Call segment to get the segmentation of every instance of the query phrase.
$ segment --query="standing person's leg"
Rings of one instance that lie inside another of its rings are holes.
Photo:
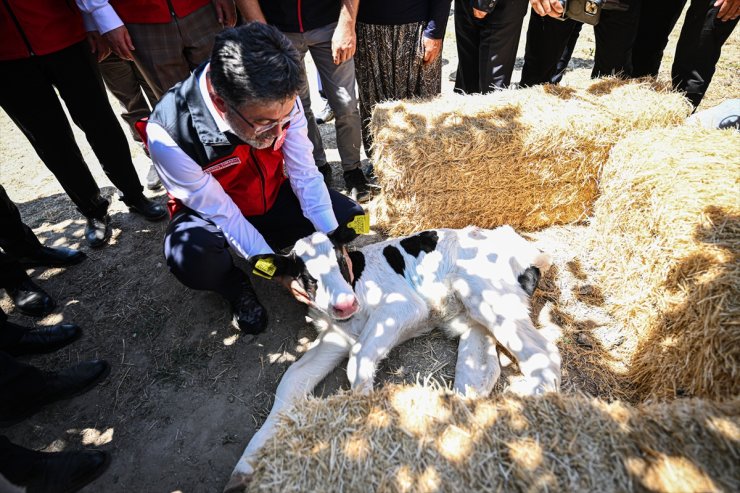
[[[509,86],[516,59],[516,54],[522,29],[523,19],[527,10],[528,2],[517,0],[501,0],[494,10],[483,19],[483,27],[480,33],[479,62],[479,85],[481,92],[489,92],[495,89],[501,89]]]
[[[188,64],[191,71],[210,58],[215,37],[223,28],[219,22],[216,14],[214,5],[210,3],[178,21],[184,45],[183,54]]]
[[[719,7],[714,7],[714,0],[692,0],[679,38],[672,70],[673,87],[684,92],[695,107],[698,107],[711,81],[721,54],[722,47],[738,23],[738,19],[725,22],[717,18]]]
[[[316,166],[323,170],[329,168],[322,168],[327,162],[322,140],[311,106],[310,89],[306,75],[305,56],[309,49],[307,41],[303,33],[284,33],[298,52],[300,56],[301,67],[303,76],[299,92],[299,96],[302,104],[307,121],[307,125],[308,137],[313,145],[313,155]]]
[[[309,31],[303,35],[321,78],[325,94],[335,114],[335,122],[337,146],[344,173],[360,167],[361,126],[355,85],[356,83],[354,58],[352,58],[338,65],[334,64],[332,57],[331,39],[337,23]]]
[[[558,64],[565,54],[571,40],[576,43],[581,24],[576,21],[570,20],[561,21],[547,16],[541,16],[531,9],[526,38],[525,54],[520,86],[527,87],[552,82],[558,73]]]
[[[643,0],[641,9],[636,38],[632,50],[632,77],[657,76],[660,68],[665,48],[668,42],[669,36],[682,12],[687,0]]]
[[[594,27],[595,45],[594,67],[591,76],[593,78],[608,76],[614,76],[631,77],[633,72],[632,59],[633,47],[637,33],[640,16],[641,0],[631,0],[628,11],[602,11],[599,24]]]
[[[563,76],[566,71],[571,59],[583,25],[582,23],[577,23],[573,31],[568,39],[568,41],[558,62],[555,69],[555,74],[551,77],[549,82],[553,84],[559,84],[562,80]]]
[[[92,58],[86,43],[80,43],[65,50],[49,66],[54,83],[65,102],[72,118],[76,125],[83,130],[90,145],[109,179],[123,194],[122,199],[131,209],[149,220],[160,220],[167,214],[166,209],[144,197],[143,189],[133,164],[128,142],[110,104],[96,61]]]
[[[151,108],[142,90],[136,71],[136,67],[134,63],[128,60],[123,60],[113,52],[111,55],[99,63],[99,70],[107,88],[118,100],[125,110],[121,115],[122,119],[129,125],[130,132],[134,140],[141,142],[141,138],[133,125],[141,119],[149,116]]]
[[[455,34],[458,58],[458,66],[455,84],[454,92],[469,94],[482,92],[479,83],[479,51],[481,22],[473,17],[470,2],[463,0],[455,0],[454,9]]]
[[[100,191],[74,139],[71,127],[52,84],[52,79],[46,67],[49,60],[57,57],[58,53],[26,59],[0,62],[1,72],[12,76],[0,77],[0,105],[29,140],[39,157],[53,174],[80,212],[87,218],[102,218],[106,216],[109,202],[100,195]]]
[[[385,36],[392,36],[393,26],[382,26],[360,23],[359,21],[356,25],[357,41],[357,50],[354,56],[359,97],[359,107],[363,144],[366,154],[371,157],[373,140],[369,125],[374,107],[380,101],[384,99],[385,76],[381,76],[381,66],[385,66],[388,61],[385,55],[387,51]]]
[[[0,184],[0,247],[5,253],[18,257],[22,256],[30,252],[41,249],[41,244],[30,227],[23,223],[18,209],[14,202],[10,199],[4,187]]]

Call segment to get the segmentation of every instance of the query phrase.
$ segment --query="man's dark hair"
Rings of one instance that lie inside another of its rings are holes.
[[[286,37],[275,27],[256,22],[252,22],[239,27],[225,30],[216,35],[210,63],[210,79],[215,92],[228,103],[237,107],[247,101],[282,101],[297,94],[302,80],[299,54]]]

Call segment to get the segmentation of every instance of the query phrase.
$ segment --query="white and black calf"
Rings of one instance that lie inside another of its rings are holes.
[[[312,317],[325,321],[307,352],[287,370],[277,389],[273,408],[263,426],[253,437],[236,466],[227,490],[246,484],[252,473],[256,454],[274,432],[276,416],[312,390],[343,358],[348,357],[347,373],[352,389],[363,393],[372,391],[374,376],[379,363],[394,347],[407,340],[429,332],[435,327],[444,327],[450,337],[460,337],[454,388],[463,395],[488,395],[501,374],[496,347],[497,342],[515,358],[524,378],[510,391],[530,395],[559,390],[561,358],[557,347],[536,330],[530,318],[530,297],[542,272],[550,268],[550,258],[507,226],[491,230],[468,227],[460,230],[440,229],[369,245],[349,254],[350,263],[324,234],[316,233],[297,242],[293,252],[306,267],[297,279],[309,294]]]

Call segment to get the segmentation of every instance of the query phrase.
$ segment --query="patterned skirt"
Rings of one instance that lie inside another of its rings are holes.
[[[425,26],[423,22],[399,25],[382,25],[366,24],[358,22],[356,26],[357,38],[357,51],[355,55],[355,64],[359,95],[360,114],[362,121],[362,134],[365,150],[369,155],[373,139],[368,128],[373,109],[378,102],[412,98],[428,98],[441,93],[441,76],[442,58],[440,54],[432,64],[424,65],[423,60],[424,53],[422,38]]]

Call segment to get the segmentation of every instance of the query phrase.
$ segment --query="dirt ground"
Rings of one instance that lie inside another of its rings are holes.
[[[74,133],[90,167],[106,195],[112,197],[111,215],[115,231],[108,247],[91,251],[82,240],[84,222],[62,189],[5,113],[0,111],[0,181],[44,244],[82,248],[90,257],[80,265],[67,269],[34,269],[29,273],[59,304],[54,313],[38,321],[18,314],[4,293],[0,305],[15,323],[43,326],[72,321],[84,328],[82,340],[49,356],[28,359],[43,369],[57,369],[93,358],[105,358],[113,365],[111,375],[97,388],[70,401],[55,404],[22,423],[2,431],[14,442],[37,449],[52,451],[97,447],[111,452],[113,459],[109,471],[84,491],[220,492],[245,445],[268,413],[279,378],[316,334],[306,321],[304,309],[279,287],[258,279],[254,284],[271,317],[267,332],[257,337],[239,337],[231,322],[227,303],[214,294],[189,290],[176,281],[163,264],[162,243],[166,222],[151,223],[127,212],[78,129]],[[603,295],[591,280],[587,254],[577,248],[580,226],[549,229],[534,236],[541,246],[556,255],[556,269],[543,281],[535,303],[535,317],[546,302],[551,302],[551,318],[565,329],[559,343],[564,357],[563,392],[579,391],[609,399],[619,397],[620,341],[614,336],[602,307]],[[456,343],[436,333],[398,347],[384,365],[379,380],[410,381],[430,377],[449,382],[453,378]],[[718,71],[702,106],[710,107],[730,97],[740,97],[740,37],[736,31],[725,47]],[[586,27],[576,49],[571,72],[565,76],[565,83],[576,84],[588,79],[593,53],[593,31]],[[454,25],[451,18],[443,56],[443,93],[452,91],[448,76],[455,68]],[[341,181],[333,125],[322,125],[329,158],[335,169],[335,180]],[[317,392],[331,392],[347,383],[341,368],[328,377]],[[148,168],[148,160],[131,141],[137,171],[143,179]],[[680,22],[666,51],[662,75],[667,78]],[[514,81],[518,81],[525,44],[522,38]],[[163,201],[163,191],[149,195]],[[380,236],[364,237],[363,241],[376,241]],[[322,106],[314,96],[315,111]],[[121,109],[111,98],[117,113]]]

